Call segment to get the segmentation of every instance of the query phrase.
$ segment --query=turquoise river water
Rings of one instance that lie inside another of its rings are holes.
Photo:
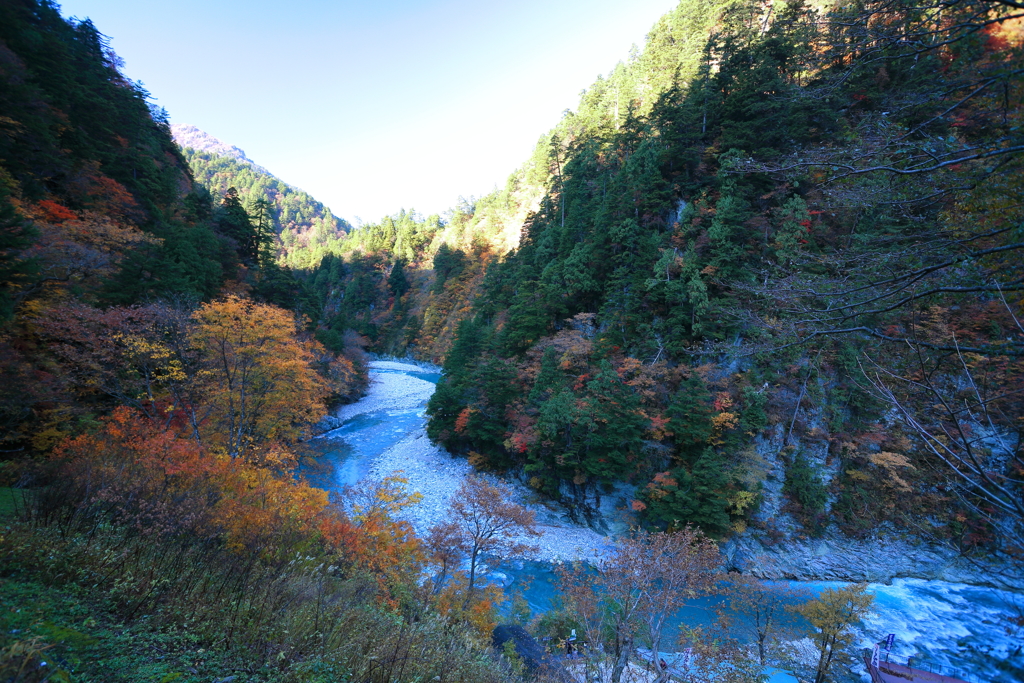
[[[861,625],[860,644],[866,648],[891,633],[897,635],[892,655],[903,658],[913,656],[917,661],[971,672],[971,680],[994,683],[1021,683],[1024,676],[1024,595],[969,585],[916,579],[894,579],[891,584],[870,584],[869,589],[875,596],[875,613]],[[366,476],[375,457],[425,423],[425,401],[413,408],[362,413],[345,422],[341,427],[325,435],[318,467],[308,473],[311,483],[333,492]],[[555,596],[553,567],[547,563],[522,561],[494,566],[491,578],[524,595],[535,615],[550,608]],[[708,622],[712,601],[693,605],[678,616],[679,620],[694,624]],[[407,374],[436,384],[440,376],[435,369],[421,368],[415,370],[373,369],[370,377],[388,373]],[[802,586],[816,592],[840,584],[825,582],[800,582]]]

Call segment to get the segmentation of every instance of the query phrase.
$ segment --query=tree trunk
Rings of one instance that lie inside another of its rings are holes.
[[[476,566],[476,554],[475,551],[471,559],[470,572],[469,576],[467,589],[467,593],[471,594],[473,590],[475,582]]]
[[[470,571],[465,600],[463,606],[464,610],[468,608],[472,600],[474,587],[477,564],[477,560],[480,552],[475,546],[471,551],[470,566]]]
[[[836,644],[831,639],[823,642],[816,673],[814,683],[824,683],[826,678],[831,664],[832,652]]]
[[[627,667],[633,644],[633,639],[631,635],[620,635],[617,642],[618,648],[617,656],[611,676],[611,683],[620,683],[622,675]]]

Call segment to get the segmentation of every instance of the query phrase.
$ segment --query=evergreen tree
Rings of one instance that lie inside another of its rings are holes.
[[[666,410],[666,415],[670,418],[669,425],[676,446],[684,459],[689,455],[700,451],[706,446],[712,435],[712,424],[711,395],[699,374],[692,372],[688,378],[682,383]]]
[[[264,201],[268,224],[263,237],[280,235],[282,252],[279,257],[282,262],[292,267],[307,268],[318,264],[323,254],[319,249],[337,244],[351,226],[333,215],[328,208],[301,190],[283,182],[261,167],[248,162],[185,146],[190,142],[187,136],[181,139],[183,152],[199,188],[216,196],[223,196],[230,187],[235,187],[239,197],[253,209],[253,221],[259,225],[257,202]]]
[[[660,525],[676,528],[689,524],[697,526],[710,536],[719,537],[728,532],[730,525],[728,510],[728,500],[725,495],[728,482],[724,469],[724,458],[711,448],[706,448],[690,468],[680,467],[658,476],[645,490],[644,497],[646,518]]]
[[[457,450],[466,443],[466,439],[456,429],[456,422],[463,411],[467,409],[473,393],[473,373],[478,359],[484,348],[484,340],[480,326],[470,318],[462,322],[457,331],[456,340],[444,364],[444,372],[427,406],[426,412],[431,417],[427,431],[428,435],[432,440],[441,442],[448,447]]]
[[[235,241],[240,258],[252,260],[256,256],[254,252],[256,231],[247,212],[243,206],[239,197],[237,189],[232,186],[225,193],[221,203],[217,224],[220,232]]]
[[[270,202],[264,197],[259,197],[253,202],[250,220],[252,228],[252,235],[246,248],[247,256],[262,267],[269,263],[273,260],[273,255],[275,236],[272,220]]]
[[[466,258],[464,253],[457,249],[453,249],[446,244],[441,244],[433,259],[433,268],[435,276],[434,292],[438,293],[442,291],[445,283],[450,279],[458,278],[465,267]]]
[[[10,319],[14,311],[14,296],[17,289],[24,284],[37,269],[34,260],[23,258],[20,254],[31,242],[37,231],[22,217],[8,199],[9,191],[0,177],[0,322]]]
[[[554,347],[549,346],[545,349],[541,360],[539,372],[535,380],[529,396],[530,404],[541,405],[549,398],[560,390],[565,384],[564,373],[559,369],[557,353]]]
[[[622,478],[639,456],[644,432],[647,422],[640,413],[640,401],[633,389],[626,386],[607,360],[602,360],[599,364],[594,378],[587,383],[587,403],[589,410],[588,432],[583,445],[585,453],[583,464],[585,472],[604,482],[613,482]]]
[[[395,261],[387,280],[388,287],[397,301],[409,290],[409,283],[405,273],[406,261],[400,258]]]

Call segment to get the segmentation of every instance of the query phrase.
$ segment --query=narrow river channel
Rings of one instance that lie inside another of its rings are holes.
[[[323,436],[319,467],[306,473],[312,484],[331,491],[400,471],[409,481],[409,489],[422,493],[423,501],[409,510],[409,519],[420,533],[444,518],[449,499],[472,468],[462,459],[453,457],[429,443],[425,433],[425,406],[440,376],[438,367],[376,360],[371,365],[371,388],[361,401],[338,409],[341,426]],[[896,636],[893,656],[969,671],[973,680],[995,683],[1021,683],[1024,661],[1024,595],[964,584],[897,578],[890,584],[870,584],[869,590],[875,594],[875,614],[863,624],[858,643],[865,648],[893,632]],[[542,535],[539,560],[505,563],[491,568],[491,579],[523,593],[535,614],[550,609],[554,596],[552,562],[595,559],[609,551],[609,540],[591,530],[572,525],[555,507],[541,505],[515,484],[508,488],[538,513]],[[698,605],[678,616],[687,623],[707,621],[708,610]],[[841,584],[825,582],[801,582],[803,586],[814,591]]]

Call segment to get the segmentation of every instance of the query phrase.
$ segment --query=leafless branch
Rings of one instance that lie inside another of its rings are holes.
[[[775,353],[785,349],[806,344],[819,337],[832,337],[859,333],[869,337],[899,344],[925,348],[938,351],[1004,355],[1013,357],[1024,356],[1024,344],[1015,342],[1008,342],[1009,347],[1001,344],[982,347],[966,347],[962,346],[937,344],[910,337],[897,337],[884,334],[872,328],[864,326],[818,330],[801,335],[797,341],[753,350],[746,355],[769,352]]]

